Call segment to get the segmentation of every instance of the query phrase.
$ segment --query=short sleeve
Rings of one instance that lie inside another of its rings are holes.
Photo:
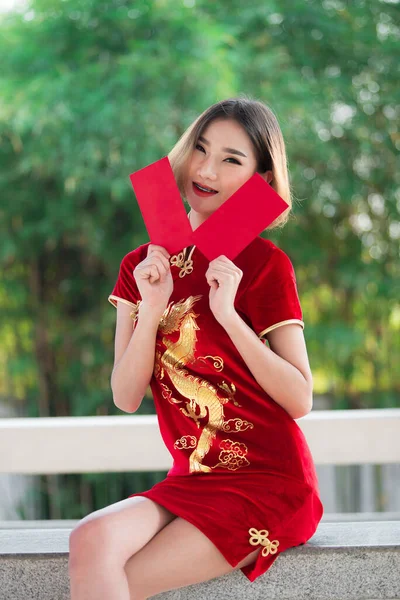
[[[140,293],[133,275],[133,271],[137,265],[141,261],[139,252],[135,250],[126,255],[121,262],[117,280],[111,293],[108,297],[108,301],[116,308],[118,302],[123,302],[137,309],[138,305],[141,300]]]
[[[293,266],[288,256],[279,248],[275,248],[265,262],[263,266],[250,283],[245,292],[245,311],[251,323],[253,329],[261,339],[271,330],[289,323],[298,323],[304,329],[303,315],[298,295],[295,273]]]

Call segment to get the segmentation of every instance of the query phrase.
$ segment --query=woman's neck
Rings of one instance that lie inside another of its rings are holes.
[[[201,215],[195,212],[191,209],[188,214],[189,221],[193,231],[203,223],[206,219],[202,219]]]

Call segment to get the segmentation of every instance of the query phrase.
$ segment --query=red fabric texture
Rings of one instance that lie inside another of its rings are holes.
[[[323,513],[313,458],[301,429],[285,410],[266,393],[257,382],[226,332],[214,317],[209,307],[209,286],[205,277],[209,262],[195,246],[184,270],[177,255],[170,258],[174,287],[168,306],[160,321],[156,340],[154,374],[150,382],[162,437],[173,459],[173,464],[165,479],[147,491],[130,495],[148,497],[197,527],[211,540],[233,567],[259,546],[261,550],[256,561],[241,570],[250,582],[269,569],[279,554],[286,549],[306,542],[315,532]],[[244,272],[234,303],[240,316],[258,335],[277,324],[292,320],[304,328],[293,266],[288,256],[270,241],[258,236],[233,262]],[[137,308],[141,300],[132,272],[136,265],[146,257],[148,243],[125,255],[122,261],[118,278],[109,299],[114,305],[121,299]],[[255,533],[259,545],[249,544]]]

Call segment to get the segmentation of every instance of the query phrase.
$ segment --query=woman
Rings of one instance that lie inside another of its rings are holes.
[[[82,518],[70,536],[70,572],[72,600],[116,598],[123,600],[148,598],[161,592],[208,580],[239,568],[251,582],[268,570],[281,551],[306,542],[314,533],[323,513],[314,464],[307,443],[295,420],[309,413],[312,407],[312,379],[303,332],[304,326],[293,267],[287,255],[269,240],[258,237],[232,261],[222,254],[210,263],[194,245],[171,257],[165,248],[147,243],[128,253],[121,262],[119,276],[109,300],[117,309],[114,367],[111,382],[115,404],[126,413],[136,412],[150,383],[163,439],[175,461],[166,478],[151,488]],[[291,202],[284,142],[276,117],[268,107],[258,101],[238,97],[211,105],[186,131],[168,156],[181,193],[190,206],[189,221],[195,230],[257,171],[290,206],[269,228],[286,223]]]

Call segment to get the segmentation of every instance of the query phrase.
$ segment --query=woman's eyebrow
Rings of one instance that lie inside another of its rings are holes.
[[[247,158],[247,156],[243,153],[241,151],[230,148],[222,148],[223,151],[233,154],[239,155]],[[209,145],[209,143],[203,136],[199,136],[198,140],[201,141],[207,145]]]

